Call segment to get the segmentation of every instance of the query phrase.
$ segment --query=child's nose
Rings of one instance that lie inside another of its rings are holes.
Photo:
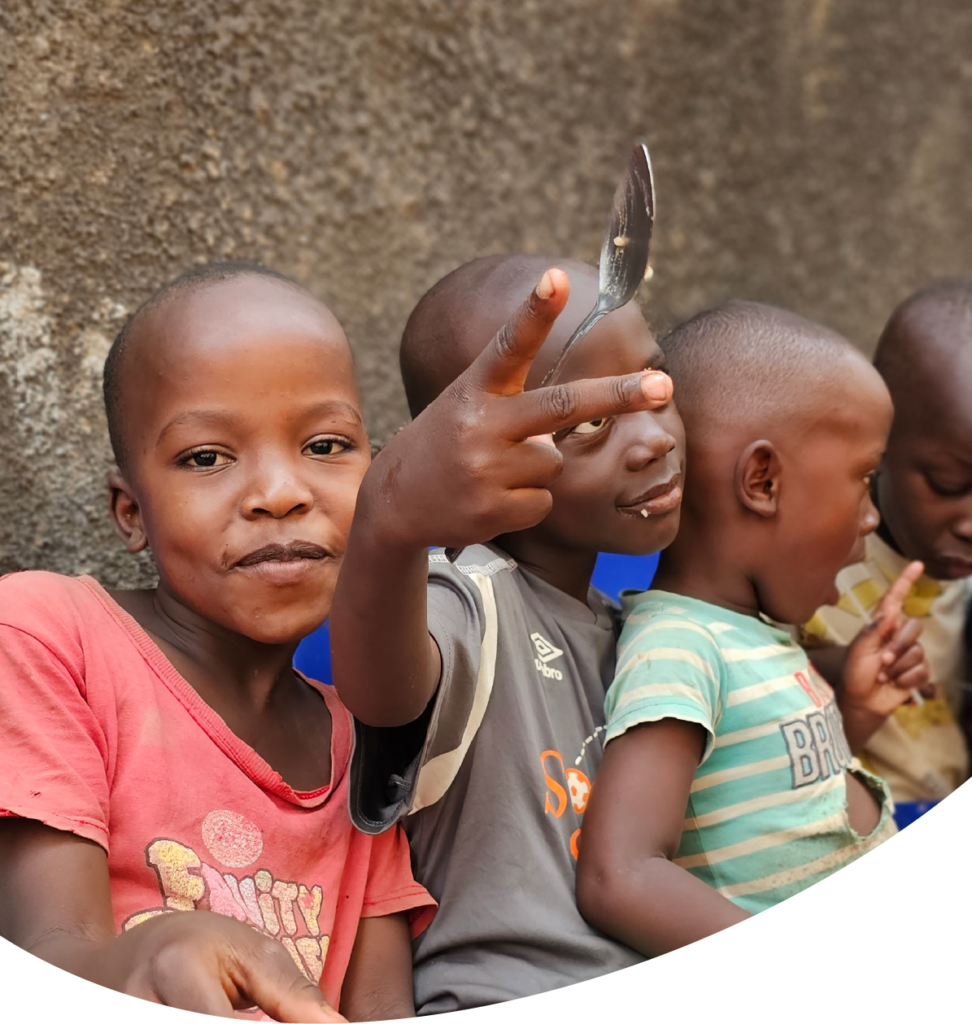
[[[640,470],[650,463],[667,456],[676,446],[676,440],[650,412],[631,414],[627,425],[631,433],[626,455],[626,468],[632,471]]]
[[[307,512],[313,506],[313,493],[299,475],[285,465],[279,464],[275,466],[261,466],[254,476],[245,505],[245,514],[249,517],[270,516],[278,520],[294,513]]]
[[[869,534],[875,531],[880,523],[880,515],[869,493],[868,493],[865,499],[865,505],[861,522],[861,528],[860,532],[862,536]]]
[[[964,500],[960,514],[953,523],[952,529],[955,536],[964,541],[972,542],[972,495]]]

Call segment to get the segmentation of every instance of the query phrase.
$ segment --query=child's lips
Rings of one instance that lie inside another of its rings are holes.
[[[234,568],[274,585],[289,585],[300,582],[319,567],[332,560],[332,555],[327,549],[308,541],[297,540],[286,544],[269,544],[248,554],[236,562]]]
[[[681,474],[675,474],[667,480],[648,490],[633,503],[617,506],[623,514],[639,516],[645,518],[670,512],[679,506],[682,500]]]
[[[238,565],[236,569],[265,583],[277,586],[288,586],[302,582],[312,573],[316,571],[328,561],[323,559],[296,558],[287,560],[265,560],[246,565]]]

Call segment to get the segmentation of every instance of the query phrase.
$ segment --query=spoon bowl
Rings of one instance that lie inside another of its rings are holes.
[[[647,145],[641,140],[634,146],[625,172],[616,189],[599,261],[599,295],[595,306],[570,336],[554,364],[543,379],[541,387],[554,384],[558,379],[569,351],[602,318],[631,300],[648,272],[648,262],[655,207],[652,171]]]
[[[599,294],[596,304],[567,340],[556,361],[542,381],[541,388],[556,383],[571,348],[592,329],[595,324],[605,316],[629,302],[648,273],[648,261],[655,206],[652,171],[647,145],[639,140],[633,148],[626,170],[617,187],[599,259]],[[455,562],[463,548],[446,548],[445,554],[450,562]]]

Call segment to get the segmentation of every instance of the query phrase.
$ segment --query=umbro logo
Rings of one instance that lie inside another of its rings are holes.
[[[538,632],[533,632],[530,636],[538,655],[535,659],[535,665],[538,671],[546,678],[563,679],[563,673],[558,669],[550,667],[547,663],[563,655],[563,650],[552,644]]]
[[[531,637],[541,661],[545,663],[560,657],[563,653],[562,649],[558,648],[548,641],[538,632],[533,632]]]

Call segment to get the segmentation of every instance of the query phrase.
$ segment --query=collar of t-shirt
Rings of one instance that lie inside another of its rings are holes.
[[[647,602],[655,601],[659,603],[658,611],[668,613],[674,608],[683,608],[686,615],[708,622],[714,621],[725,622],[750,635],[764,635],[767,642],[794,647],[794,641],[789,632],[772,622],[762,614],[750,615],[739,612],[698,599],[658,589],[622,594],[622,611],[625,618],[637,609],[645,612]]]
[[[587,603],[582,602],[554,586],[515,560],[505,551],[494,543],[482,545],[492,552],[499,558],[513,561],[516,566],[515,570],[524,584],[534,593],[540,603],[558,617],[573,620],[586,625],[595,625],[606,630],[614,629],[614,620],[612,611],[616,614],[618,609],[607,596],[593,586],[589,587]]]

